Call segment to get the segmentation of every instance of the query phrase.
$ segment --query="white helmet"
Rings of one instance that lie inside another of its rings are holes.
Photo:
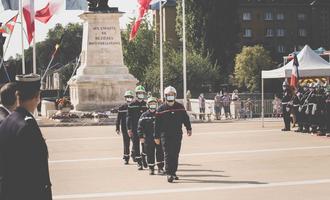
[[[175,93],[176,96],[177,92],[175,88],[171,86],[169,86],[165,88],[164,93],[166,95],[170,94],[171,93]]]

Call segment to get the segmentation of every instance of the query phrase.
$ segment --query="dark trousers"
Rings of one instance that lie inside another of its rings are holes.
[[[140,146],[140,139],[137,133],[138,132],[133,132],[132,143],[133,141],[133,156],[136,160],[139,165],[142,165],[142,157],[145,157],[146,155],[145,151],[144,144],[141,144],[141,149]],[[141,151],[142,148],[142,153]]]
[[[283,112],[283,116],[285,128],[286,130],[290,130],[290,112],[284,111]]]
[[[164,167],[164,153],[161,145],[156,145],[153,139],[147,139],[145,142],[144,146],[146,150],[147,156],[147,162],[150,169],[153,169],[155,165],[155,160],[156,160],[158,169],[163,169]],[[155,157],[156,154],[156,158]]]
[[[165,170],[168,175],[175,175],[178,168],[178,162],[180,150],[181,149],[182,135],[181,133],[172,133],[172,135],[165,135],[167,134],[162,135],[161,140],[162,145],[164,153],[165,166]]]
[[[122,130],[123,144],[123,159],[128,160],[129,160],[130,150],[130,138],[128,134],[127,130]]]
[[[201,112],[200,117],[201,120],[205,120],[205,108],[200,108],[200,114]]]

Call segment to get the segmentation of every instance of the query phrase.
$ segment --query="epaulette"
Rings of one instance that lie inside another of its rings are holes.
[[[32,120],[33,118],[34,117],[27,116],[23,119],[26,121]]]

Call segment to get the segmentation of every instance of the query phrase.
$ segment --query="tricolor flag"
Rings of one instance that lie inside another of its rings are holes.
[[[34,4],[34,0],[23,0],[23,14],[25,21],[26,25],[26,29],[28,37],[28,43],[30,44],[34,36],[35,28],[35,15]]]
[[[61,9],[63,2],[63,0],[50,0],[45,7],[40,10],[36,11],[35,15],[35,19],[43,23],[47,23],[52,17],[55,14]]]
[[[151,0],[138,0],[139,8],[139,15],[135,23],[132,28],[130,35],[130,39],[128,40],[132,41],[136,36],[141,23],[143,19],[143,18],[147,12],[149,8]]]
[[[14,28],[15,25],[17,20],[18,14],[16,15],[7,22],[7,23],[0,27],[0,33],[12,34],[11,33],[13,32]]]
[[[298,85],[299,75],[299,64],[298,59],[296,54],[294,54],[293,66],[292,71],[290,83],[290,86],[294,88],[295,89],[297,89]]]

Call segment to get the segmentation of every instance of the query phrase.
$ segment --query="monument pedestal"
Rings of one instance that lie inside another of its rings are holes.
[[[119,19],[122,15],[122,13],[119,12],[115,13],[85,13],[79,16],[84,20],[83,29],[83,39],[81,57],[81,63],[77,71],[76,76],[72,77],[68,83],[70,87],[70,98],[75,110],[80,111],[107,111],[123,102],[123,97],[126,90],[134,89],[138,81],[129,73],[128,69],[124,64],[120,29],[119,24]]]

